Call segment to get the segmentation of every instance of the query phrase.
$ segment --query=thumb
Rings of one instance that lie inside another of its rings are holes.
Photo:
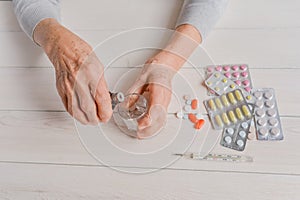
[[[156,105],[150,105],[150,107],[148,112],[141,120],[140,118],[139,125],[137,135],[139,139],[143,139],[148,138],[154,136],[159,133],[164,126],[165,126],[167,119],[167,112],[164,106],[163,106],[159,104],[154,104]]]

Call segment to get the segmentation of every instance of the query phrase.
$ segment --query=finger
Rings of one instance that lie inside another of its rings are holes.
[[[144,139],[152,137],[156,135],[162,130],[166,123],[167,119],[167,114],[166,109],[161,105],[157,104],[151,106],[148,113],[143,117],[139,123],[139,125],[140,125],[138,130],[137,135],[139,139]]]
[[[155,84],[150,84],[148,88],[148,92],[144,92],[144,96],[148,96],[148,108],[149,108],[145,116],[140,120],[139,121],[138,125],[139,131],[139,137],[148,137],[155,134],[164,126],[166,119],[167,113],[167,109],[170,101],[171,95],[171,91],[163,86]]]
[[[97,109],[95,103],[94,99],[91,94],[88,85],[85,83],[81,83],[80,81],[82,80],[78,79],[77,78],[76,83],[74,89],[75,95],[78,102],[77,103],[82,112],[84,113],[88,121],[88,124],[95,125],[98,123]]]
[[[70,77],[66,76],[64,82],[64,87],[66,91],[65,93],[67,100],[67,109],[70,114],[78,121],[83,124],[86,125],[88,124],[88,120],[83,112],[80,108],[78,98],[75,92],[74,93],[74,88],[71,83],[72,81],[68,80],[71,79]]]
[[[111,117],[113,112],[112,109],[111,99],[107,85],[103,76],[100,80],[98,86],[96,90],[95,101],[97,108],[97,115],[101,122],[108,122]]]
[[[78,121],[84,125],[90,124],[89,123],[89,121],[87,117],[84,113],[80,106],[79,98],[77,94],[74,91],[74,94],[72,94],[72,98],[68,98],[69,101],[72,101],[68,103],[71,104],[71,108],[72,116]]]

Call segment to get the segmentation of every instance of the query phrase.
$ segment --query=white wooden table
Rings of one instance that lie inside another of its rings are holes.
[[[254,158],[254,163],[238,163],[188,160],[183,158],[164,169],[153,173],[138,175],[118,172],[102,165],[94,159],[84,148],[75,129],[74,122],[65,111],[55,90],[54,75],[51,65],[42,51],[27,38],[18,25],[12,10],[11,1],[0,1],[0,174],[0,199],[152,199],[299,199],[300,179],[300,108],[299,104],[300,94],[298,87],[300,74],[300,20],[300,2],[295,0],[268,0],[264,1],[254,0],[232,0],[225,14],[203,45],[217,63],[248,63],[255,87],[270,87],[275,88],[285,136],[284,142],[272,142],[249,141],[245,151],[240,155],[248,155]],[[173,27],[181,5],[181,0],[114,0],[62,1],[62,22],[94,46],[101,40],[121,31],[139,27]],[[180,72],[190,78],[191,84],[203,99],[207,98],[204,87],[199,86],[199,79],[193,76],[194,69],[186,66]],[[120,74],[129,70],[124,59],[124,67],[111,69],[115,72],[106,74],[111,83],[116,80]],[[147,59],[146,54],[129,57],[131,63],[140,64]],[[217,144],[211,153],[236,153]],[[118,136],[125,146],[131,144],[133,140],[123,136]],[[175,109],[170,108],[169,123],[178,123],[172,114]],[[197,142],[202,142],[204,133],[200,133],[192,149],[197,149]],[[133,164],[123,168],[139,169],[140,164]],[[208,129],[208,122],[203,130]],[[211,129],[208,133],[214,134]]]

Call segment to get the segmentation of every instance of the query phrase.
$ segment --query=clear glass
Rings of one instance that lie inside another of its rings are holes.
[[[142,118],[146,113],[147,112],[148,104],[147,99],[142,95],[138,95],[140,94],[132,93],[134,94],[129,94],[125,96],[124,101],[116,105],[114,109],[113,117],[116,124],[119,127],[121,131],[130,136],[135,137],[137,136],[138,126],[138,120]]]

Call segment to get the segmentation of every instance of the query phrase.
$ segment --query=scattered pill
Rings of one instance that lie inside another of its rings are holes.
[[[247,122],[243,122],[241,125],[241,126],[243,129],[247,129],[249,126]]]
[[[183,109],[187,112],[190,112],[191,110],[191,105],[185,105]]]
[[[226,96],[227,95],[222,95],[221,98],[222,101],[225,106],[229,106],[229,102]]]
[[[234,133],[234,129],[233,128],[228,128],[226,131],[226,133],[230,134],[228,135],[233,135]]]
[[[183,119],[186,120],[188,119],[188,114],[185,113],[183,116]]]
[[[235,90],[235,92],[234,92],[236,97],[238,101],[243,101],[244,100],[242,95],[240,91],[241,90]]]
[[[223,113],[222,115],[222,119],[225,124],[228,125],[230,124],[230,122],[226,113]]]
[[[238,122],[237,121],[237,120],[233,111],[229,111],[228,114],[230,120],[234,123]]]
[[[209,108],[212,110],[216,110],[216,106],[213,100],[214,99],[210,99],[208,102]]]
[[[237,142],[236,142],[239,147],[243,147],[244,146],[244,142],[241,140],[237,140]]]
[[[212,85],[212,82],[208,81],[207,84],[208,86]]]
[[[215,99],[215,103],[217,107],[217,108],[222,109],[223,107],[223,106],[220,99],[218,98]]]
[[[247,134],[246,133],[246,132],[242,130],[242,131],[239,132],[239,136],[243,138],[245,138]]]
[[[222,79],[223,84],[224,83],[227,83],[227,79],[223,78],[225,79]]]
[[[196,118],[195,114],[189,113],[188,116],[189,119],[192,123],[196,123],[197,122],[197,118]]]
[[[184,100],[190,100],[191,99],[190,95],[184,95],[183,99],[184,97]]]
[[[201,129],[205,123],[205,120],[203,119],[201,119],[197,121],[195,125],[195,129]]]
[[[271,126],[275,126],[278,125],[278,120],[276,118],[272,118],[268,120],[268,122]]]
[[[278,136],[280,132],[279,128],[275,127],[276,128],[271,128],[270,133],[274,136]]]
[[[191,100],[189,100],[191,99],[187,100],[186,99],[185,104],[190,105],[191,105]]]
[[[234,89],[236,87],[235,84],[231,84],[230,87],[230,88]]]
[[[216,115],[215,118],[215,120],[217,124],[219,127],[223,127],[223,123],[220,116],[218,115]]]
[[[203,118],[201,113],[197,113],[196,116],[196,117],[198,120],[202,118]]]
[[[238,119],[243,120],[244,118],[244,117],[241,110],[239,109],[241,108],[236,108],[235,113],[236,111],[236,115]]]
[[[177,111],[176,116],[178,119],[182,119],[184,115],[182,112],[178,112]]]
[[[231,93],[228,93],[228,97],[231,104],[236,104],[237,103],[235,98],[233,94],[234,93],[229,92]]]
[[[252,116],[251,113],[246,105],[243,105],[242,108],[242,110],[245,116],[249,118]]]
[[[198,108],[198,100],[197,99],[193,99],[191,102],[191,107],[194,111],[195,110]]]

